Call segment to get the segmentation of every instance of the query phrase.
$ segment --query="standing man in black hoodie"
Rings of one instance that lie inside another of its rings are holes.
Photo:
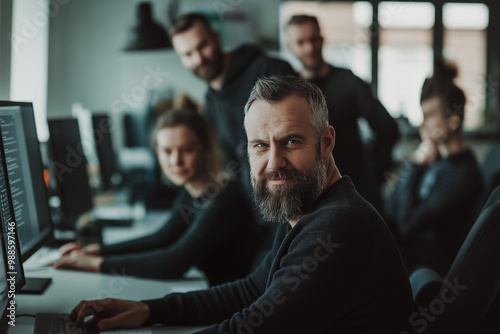
[[[232,52],[228,53],[223,52],[218,34],[214,31],[205,17],[198,14],[187,14],[178,18],[173,24],[169,32],[174,47],[180,58],[182,64],[209,85],[203,111],[206,117],[212,122],[219,137],[223,154],[226,161],[234,161],[238,163],[241,181],[249,197],[251,195],[250,170],[247,155],[247,137],[242,126],[244,117],[244,106],[257,79],[264,76],[271,76],[281,74],[296,74],[290,65],[285,61],[269,57],[253,46],[244,45]]]
[[[302,63],[304,67],[299,74],[304,78],[318,85],[326,97],[329,111],[329,121],[337,131],[337,138],[338,144],[333,152],[339,163],[340,170],[345,174],[350,176],[360,194],[378,209],[382,210],[382,200],[379,188],[384,178],[384,173],[391,168],[392,160],[392,149],[399,137],[397,124],[384,107],[373,95],[368,84],[355,75],[349,70],[333,66],[327,63],[322,56],[323,41],[318,20],[315,16],[301,15],[295,15],[289,21],[286,27],[287,37],[287,47]],[[358,118],[366,119],[374,135],[371,145],[363,145],[358,125]]]

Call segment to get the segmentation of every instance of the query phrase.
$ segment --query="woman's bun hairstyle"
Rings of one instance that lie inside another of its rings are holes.
[[[454,80],[458,74],[457,66],[447,63],[441,58],[434,58],[434,74],[430,77],[425,79],[423,85],[420,99],[420,103],[436,96],[442,99],[444,111],[444,117],[446,118],[453,113],[458,115],[463,122],[464,116],[464,108],[466,101],[465,93],[454,82]]]

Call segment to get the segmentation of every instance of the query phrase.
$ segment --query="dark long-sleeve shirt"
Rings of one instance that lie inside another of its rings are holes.
[[[349,70],[330,66],[330,72],[328,76],[310,80],[319,86],[325,96],[329,113],[329,121],[336,131],[336,142],[333,155],[341,173],[349,175],[356,186],[360,187],[367,163],[370,163],[369,169],[374,172],[370,175],[381,179],[384,172],[390,167],[392,160],[392,149],[399,137],[397,124],[384,107],[373,95],[368,84],[355,75]],[[365,118],[373,131],[374,135],[374,140],[371,150],[364,149],[357,122],[360,117]],[[377,182],[372,186],[377,186]]]
[[[244,116],[244,107],[248,99],[250,92],[258,78],[266,76],[271,76],[280,74],[284,75],[289,74],[296,75],[292,68],[287,62],[264,55],[256,47],[245,45],[233,51],[232,61],[221,90],[216,91],[211,88],[207,91],[204,109],[204,114],[213,124],[219,138],[221,147],[226,161],[232,161],[237,162],[240,168],[239,176],[249,198],[251,198],[252,190],[250,180],[250,169],[247,154],[247,137],[243,126]]]
[[[219,192],[215,198],[211,188],[210,194],[195,199],[183,188],[179,194],[173,206],[172,216],[158,232],[148,236],[114,245],[102,246],[102,252],[104,260],[101,266],[101,272],[121,271],[124,267],[126,273],[130,275],[153,278],[179,278],[192,266],[196,266],[205,272],[211,285],[227,282],[246,276],[249,272],[255,249],[256,237],[256,227],[250,204],[239,182],[231,181],[223,188],[219,187]]]
[[[470,150],[466,150],[460,153],[452,155],[446,158],[440,158],[430,167],[415,164],[409,161],[404,164],[400,171],[400,176],[389,198],[387,209],[387,214],[389,218],[394,220],[396,224],[396,232],[399,237],[403,256],[408,265],[425,265],[430,266],[444,275],[448,270],[474,221],[477,201],[480,197],[483,189],[483,183],[479,168],[475,158]]]
[[[348,177],[344,177],[325,190],[310,213],[303,218],[292,228],[287,224],[281,224],[278,229],[273,248],[255,272],[244,279],[205,290],[181,294],[172,294],[160,299],[145,301],[149,306],[151,313],[149,322],[170,325],[213,325],[200,333],[389,333],[398,333],[407,329],[409,316],[412,311],[412,298],[408,278],[395,243],[383,220],[373,208],[358,195]]]

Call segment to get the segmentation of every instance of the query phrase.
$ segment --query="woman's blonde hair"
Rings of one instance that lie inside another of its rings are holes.
[[[191,107],[194,103],[189,100],[189,104],[183,104],[188,107],[181,106],[175,107],[165,112],[159,116],[153,129],[151,136],[151,143],[152,149],[156,151],[157,145],[157,138],[158,132],[166,128],[171,128],[182,125],[185,125],[195,133],[207,151],[207,170],[216,174],[223,170],[221,155],[217,138],[210,122],[195,109]]]

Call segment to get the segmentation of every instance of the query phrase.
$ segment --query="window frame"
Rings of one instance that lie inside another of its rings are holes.
[[[480,3],[488,6],[489,12],[489,22],[486,31],[486,69],[487,76],[485,84],[485,108],[496,110],[500,113],[500,87],[497,86],[500,79],[500,45],[496,45],[494,41],[500,39],[500,34],[495,32],[500,30],[500,24],[496,22],[500,21],[500,3],[493,0],[474,1],[460,0],[415,0],[411,2],[421,2],[432,3],[435,8],[435,23],[433,29],[433,38],[432,47],[434,55],[442,55],[444,43],[443,6],[447,3]],[[362,0],[370,3],[373,7],[372,14],[373,12],[372,24],[370,28],[371,37],[370,41],[371,53],[371,80],[370,85],[373,93],[377,96],[379,78],[378,74],[379,64],[379,58],[378,56],[380,43],[379,34],[379,13],[378,9],[379,3],[392,0]],[[485,133],[480,130],[467,131],[467,135],[476,138],[500,139],[500,133],[495,134]],[[329,2],[357,2],[355,1],[327,0]],[[300,0],[284,0],[283,2],[302,1]]]

